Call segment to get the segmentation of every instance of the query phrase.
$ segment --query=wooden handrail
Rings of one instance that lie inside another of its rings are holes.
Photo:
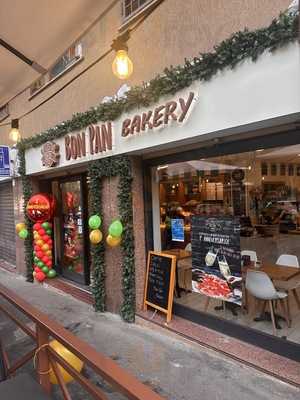
[[[24,314],[32,321],[36,324],[36,328],[38,347],[43,343],[39,341],[39,332],[44,332],[44,337],[43,342],[50,336],[55,339],[67,348],[110,384],[115,387],[118,391],[126,396],[131,400],[162,400],[162,398],[148,387],[139,381],[132,375],[122,368],[114,361],[95,350],[94,348],[66,329],[61,325],[33,306],[9,289],[0,284],[0,295]],[[49,391],[49,379],[49,375],[44,375],[40,381],[44,388]],[[50,360],[48,359],[46,364],[49,365]],[[40,352],[47,354],[49,352]],[[45,377],[48,382],[45,383]]]

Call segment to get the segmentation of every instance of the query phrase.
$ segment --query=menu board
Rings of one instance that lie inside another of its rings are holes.
[[[192,266],[192,291],[226,301],[241,304],[242,294],[241,259],[240,240],[240,221],[238,217],[224,216],[213,217],[201,216],[193,216],[191,223]]]
[[[145,310],[149,306],[167,314],[167,322],[171,321],[173,298],[175,278],[176,257],[171,255],[150,251],[148,255],[147,271],[145,288],[144,305]]]
[[[184,220],[182,219],[171,219],[171,225],[172,241],[175,241],[184,242]]]

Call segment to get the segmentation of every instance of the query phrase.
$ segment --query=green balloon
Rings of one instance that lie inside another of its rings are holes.
[[[49,222],[44,222],[43,224],[42,222],[42,226],[44,229],[48,229],[50,226]]]
[[[123,226],[120,220],[115,220],[114,223],[113,221],[109,227],[109,234],[114,237],[120,237],[123,231]]]
[[[26,229],[22,229],[19,233],[19,237],[24,240],[25,239],[28,237],[28,230]]]
[[[36,265],[38,261],[39,263],[39,258],[35,256],[34,257],[34,262]],[[34,255],[35,255],[35,254],[34,253]]]
[[[56,275],[56,271],[54,269],[50,269],[47,274],[47,277],[50,278],[54,278]]]
[[[35,264],[41,268],[45,266],[43,262],[41,261],[39,261]]]
[[[48,229],[46,229],[46,231],[47,235],[51,236],[52,234],[52,229],[50,228]]]
[[[98,215],[94,215],[90,217],[88,223],[90,228],[94,230],[94,229],[98,229],[100,227],[101,223],[101,219]]]
[[[42,270],[45,274],[48,274],[49,270],[50,269],[46,266],[44,266],[43,265]]]

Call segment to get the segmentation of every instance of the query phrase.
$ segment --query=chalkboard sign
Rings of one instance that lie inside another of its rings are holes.
[[[149,306],[167,314],[167,322],[171,321],[174,287],[175,279],[176,257],[172,255],[164,254],[157,252],[149,251],[148,257],[144,302],[144,306],[145,310]]]

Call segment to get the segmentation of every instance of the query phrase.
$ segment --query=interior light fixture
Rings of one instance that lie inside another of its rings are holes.
[[[17,119],[12,119],[11,124],[11,129],[9,135],[9,139],[15,143],[16,143],[21,140],[21,135],[19,129],[19,120]]]
[[[161,165],[163,166],[159,166],[158,165],[157,170],[161,170],[169,168],[168,167],[168,165]]]
[[[263,152],[265,150],[263,149],[257,149],[256,152]]]
[[[128,49],[127,42],[129,39],[129,33],[128,31],[123,34],[113,41],[113,43],[111,47],[115,50],[116,54],[112,64],[112,69],[115,76],[122,80],[128,79],[132,75],[133,69],[133,64],[131,60],[128,55]]]

